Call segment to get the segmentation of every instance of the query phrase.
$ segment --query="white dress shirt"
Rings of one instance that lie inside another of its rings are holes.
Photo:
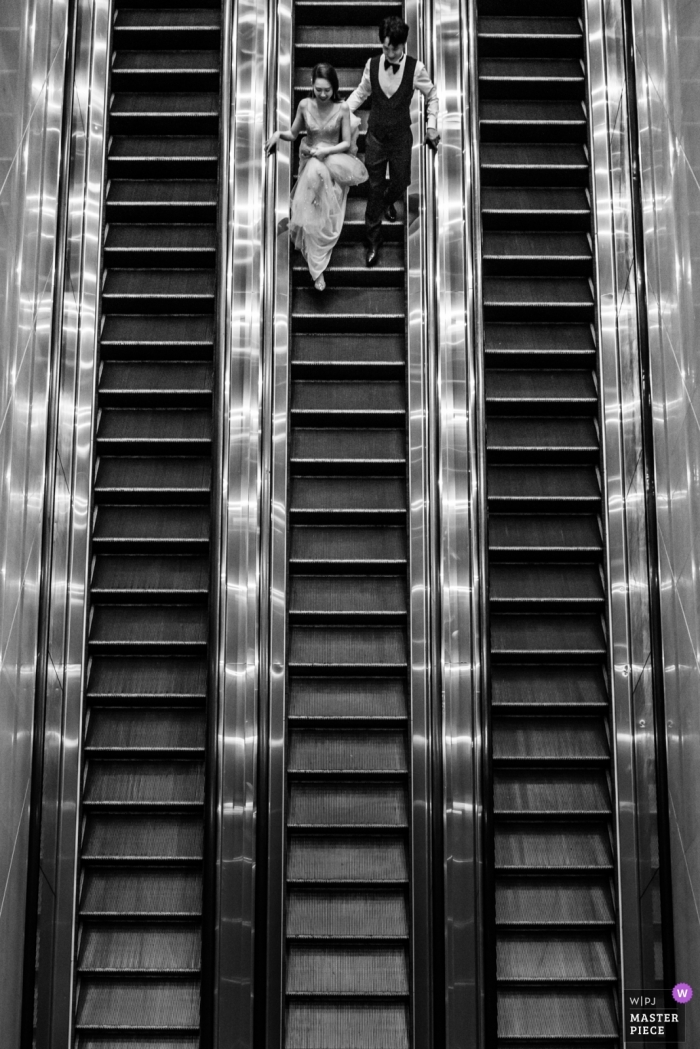
[[[415,69],[413,87],[422,93],[426,101],[427,127],[435,129],[437,125],[438,103],[437,89],[431,81],[425,66],[421,61],[417,60]],[[384,55],[380,56],[379,69],[379,85],[389,99],[393,96],[401,84],[405,68],[406,51],[397,64],[400,68],[395,72],[390,69],[385,69],[385,62]],[[349,108],[354,112],[371,96],[370,59],[364,69],[360,84],[347,100]]]

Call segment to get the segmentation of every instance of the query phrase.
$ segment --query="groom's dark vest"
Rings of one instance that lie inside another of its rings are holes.
[[[407,55],[404,60],[405,66],[401,83],[398,89],[391,98],[387,97],[379,83],[380,62],[385,60],[381,54],[370,60],[371,102],[371,109],[369,118],[368,129],[377,139],[383,140],[397,133],[411,129],[410,106],[414,91],[414,79],[417,59]]]

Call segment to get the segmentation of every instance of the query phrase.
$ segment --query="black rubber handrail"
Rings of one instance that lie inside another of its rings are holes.
[[[653,424],[653,398],[649,340],[647,281],[643,218],[643,198],[641,180],[641,157],[638,120],[634,25],[631,0],[623,0],[623,32],[629,143],[631,162],[631,184],[633,239],[633,265],[635,270],[641,411],[648,569],[651,658],[657,805],[657,820],[664,987],[675,986],[675,942],[673,920],[671,845],[666,736],[666,708],[663,663],[663,634],[662,630],[655,455]]]

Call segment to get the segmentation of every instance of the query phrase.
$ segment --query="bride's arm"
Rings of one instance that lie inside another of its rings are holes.
[[[304,108],[306,104],[306,100],[302,100],[299,105],[295,119],[293,123],[288,131],[277,131],[267,140],[265,147],[267,156],[276,149],[278,141],[282,140],[291,142],[296,140],[305,124]]]
[[[352,138],[350,115],[350,110],[346,102],[341,102],[341,109],[342,118],[341,131],[341,140],[335,146],[326,145],[319,146],[311,153],[320,159],[332,154],[347,152],[350,150]]]

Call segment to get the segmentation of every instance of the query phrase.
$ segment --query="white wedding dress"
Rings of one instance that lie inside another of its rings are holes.
[[[292,195],[289,231],[294,245],[303,253],[314,281],[325,271],[342,229],[349,187],[368,180],[367,169],[355,155],[357,151],[356,140],[361,122],[354,114],[350,114],[352,141],[350,152],[331,154],[322,160],[309,156],[309,151],[319,145],[338,145],[342,130],[341,104],[337,104],[325,122],[321,123],[313,112],[314,106],[306,106],[305,117],[307,133],[300,148],[300,163],[298,179]]]

